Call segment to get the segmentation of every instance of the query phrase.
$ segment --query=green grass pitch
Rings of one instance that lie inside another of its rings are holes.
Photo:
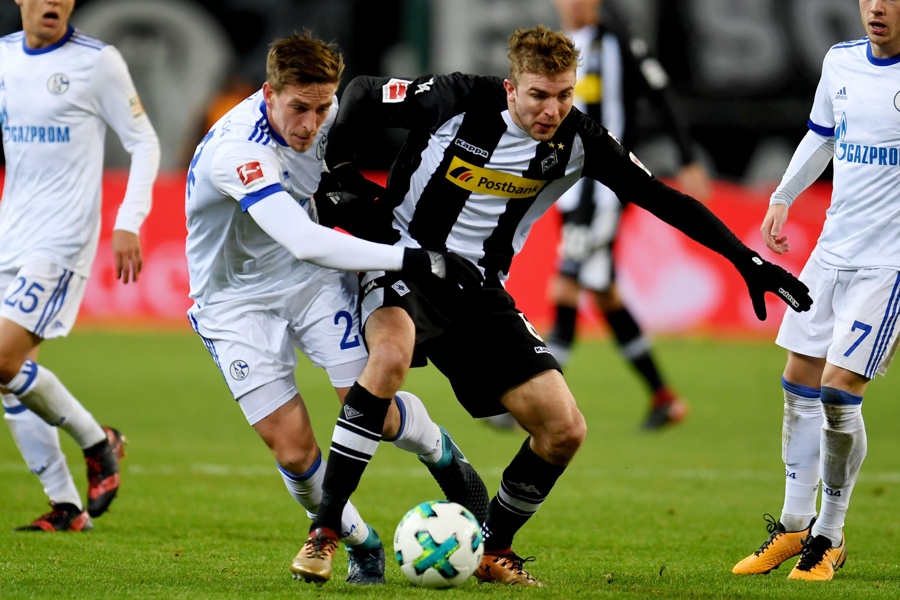
[[[305,538],[309,520],[284,489],[269,452],[246,423],[200,340],[190,333],[80,329],[66,340],[46,342],[41,357],[104,424],[119,426],[129,439],[119,498],[88,534],[11,533],[44,511],[46,501],[37,479],[27,471],[8,433],[0,434],[0,476],[3,502],[0,517],[0,598],[446,598],[450,597],[637,598],[900,598],[900,436],[900,373],[876,380],[863,403],[870,445],[845,528],[849,559],[830,584],[787,581],[790,563],[766,576],[740,577],[730,574],[731,566],[766,539],[762,513],[780,514],[783,484],[780,445],[782,351],[769,341],[724,341],[701,338],[657,339],[656,354],[663,369],[690,405],[689,419],[677,427],[650,434],[638,430],[646,409],[646,393],[606,338],[582,341],[566,374],[588,422],[588,440],[539,512],[517,536],[515,550],[536,559],[528,568],[549,587],[540,591],[479,585],[473,580],[448,592],[421,590],[410,586],[390,558],[390,543],[397,520],[414,504],[441,495],[435,483],[414,457],[386,444],[377,453],[353,499],[366,519],[379,531],[388,552],[387,585],[363,588],[345,585],[346,555],[342,549],[335,563],[335,579],[322,588],[292,581],[287,566]],[[525,437],[521,432],[498,432],[470,419],[456,403],[445,380],[431,367],[414,371],[405,386],[422,397],[436,421],[447,426],[494,493],[504,467]],[[296,377],[311,412],[320,446],[327,449],[338,404],[324,373],[302,361]],[[83,495],[84,467],[74,443],[63,433],[63,445]]]

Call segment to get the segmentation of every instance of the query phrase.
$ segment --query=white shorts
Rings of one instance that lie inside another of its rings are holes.
[[[876,374],[884,376],[897,349],[898,337],[897,321],[900,314],[900,272],[890,269],[835,270],[823,267],[815,259],[809,259],[799,277],[809,288],[813,303],[811,310],[801,313],[786,311],[775,343],[795,353],[826,359],[830,363],[872,380]]]
[[[14,322],[43,339],[48,339],[66,336],[73,327],[85,292],[86,278],[77,274],[72,271],[47,262],[42,261],[27,264],[15,271],[0,271],[0,288],[3,292],[3,300],[0,306],[0,316]]]
[[[274,381],[292,381],[297,363],[296,349],[300,351],[316,366],[326,368],[335,387],[350,387],[361,372],[367,357],[360,330],[357,306],[357,275],[323,269],[323,277],[267,294],[221,302],[202,307],[195,304],[187,313],[195,331],[200,335],[222,374],[234,398],[238,400],[251,424],[263,418],[293,397],[284,385],[266,387],[280,397],[280,402],[249,393]],[[247,395],[247,407],[242,400]]]

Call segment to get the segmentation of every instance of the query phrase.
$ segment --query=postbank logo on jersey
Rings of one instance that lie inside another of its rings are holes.
[[[896,147],[871,146],[863,144],[846,143],[849,126],[845,112],[839,120],[834,130],[835,144],[835,160],[851,163],[884,166],[900,166],[900,148]]]
[[[260,180],[266,180],[260,164],[258,161],[252,161],[247,163],[243,164],[236,168],[236,170],[241,181],[245,187],[250,187]]]
[[[456,185],[471,192],[509,198],[528,198],[537,195],[547,182],[542,180],[535,180],[480,167],[469,163],[457,157],[453,157],[445,177]]]

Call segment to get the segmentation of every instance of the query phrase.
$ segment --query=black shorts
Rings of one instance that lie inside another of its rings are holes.
[[[508,390],[547,370],[561,371],[559,364],[533,326],[516,307],[513,299],[498,282],[475,290],[461,290],[454,284],[432,277],[424,283],[405,280],[396,273],[369,273],[362,281],[362,306],[364,319],[377,308],[390,306],[403,308],[412,318],[416,326],[416,354],[412,366],[424,366],[429,359],[448,379],[461,405],[474,417],[486,417],[506,412],[499,401]]]

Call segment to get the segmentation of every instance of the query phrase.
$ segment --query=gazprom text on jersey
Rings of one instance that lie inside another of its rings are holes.
[[[862,164],[876,164],[884,166],[897,166],[900,162],[900,150],[894,146],[890,148],[855,144],[839,142],[835,151],[836,160]]]
[[[70,142],[70,134],[69,127],[49,126],[5,126],[3,129],[3,142],[10,142],[35,143],[66,143]]]

